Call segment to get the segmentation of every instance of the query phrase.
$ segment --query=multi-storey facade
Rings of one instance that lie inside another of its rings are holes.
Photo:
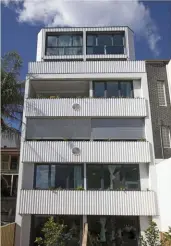
[[[5,224],[10,223],[15,221],[16,200],[17,196],[18,173],[19,167],[19,162],[20,144],[20,140],[19,136],[15,134],[4,133],[2,134],[1,143],[1,224]]]
[[[51,215],[64,221],[68,228],[76,228],[76,232],[69,245],[81,245],[83,226],[87,222],[89,235],[100,236],[100,240],[103,245],[119,245],[119,240],[123,239],[124,245],[138,245],[139,235],[148,227],[149,217],[157,218],[159,214],[156,195],[157,187],[155,171],[155,160],[146,67],[145,61],[135,61],[133,34],[128,27],[108,27],[104,28],[54,28],[44,29],[38,34],[37,53],[37,61],[29,63],[29,69],[26,81],[21,150],[21,157],[16,218],[16,245],[25,246],[34,245],[35,238],[40,235],[42,223]]]

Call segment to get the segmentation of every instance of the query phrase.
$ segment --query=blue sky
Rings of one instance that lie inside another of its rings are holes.
[[[13,50],[17,51],[21,55],[23,62],[23,67],[21,73],[21,79],[24,79],[27,72],[28,62],[31,61],[35,61],[36,57],[36,50],[37,34],[43,26],[51,25],[55,26],[60,25],[65,25],[71,23],[73,23],[78,26],[80,23],[80,27],[84,23],[80,16],[73,22],[72,14],[71,16],[72,9],[67,10],[67,18],[63,19],[66,15],[65,10],[62,10],[61,15],[63,14],[63,18],[62,21],[54,18],[54,12],[53,15],[53,21],[51,20],[52,16],[50,10],[45,19],[41,21],[42,17],[46,14],[44,13],[36,18],[33,14],[31,17],[30,5],[27,10],[28,12],[23,14],[23,12],[21,17],[16,12],[16,8],[10,4],[6,7],[2,4],[1,16],[2,20],[2,47],[1,51],[2,55],[7,52]],[[136,30],[135,33],[135,42],[136,58],[137,60],[150,59],[170,59],[171,55],[171,1],[162,2],[164,1],[153,1],[149,2],[147,1],[143,3],[143,7],[147,8],[150,13],[150,19],[149,24],[154,25],[150,23],[155,23],[155,28],[157,28],[157,32],[152,26],[152,32],[154,29],[155,35],[161,39],[157,43],[155,49],[157,49],[159,53],[157,56],[156,53],[153,49],[148,42],[148,37],[145,38],[144,36],[146,32],[145,27],[142,32],[142,36],[138,31],[138,27],[134,22],[134,19],[129,20],[126,16],[124,24],[128,20]],[[115,26],[116,20],[108,22]],[[91,22],[87,24],[93,25],[93,20],[90,15]],[[132,15],[137,13],[137,5],[135,11]],[[135,22],[137,21],[143,22],[144,20],[135,20]],[[108,23],[104,18],[104,24]],[[144,11],[141,5],[141,12]],[[68,21],[68,14],[71,17]],[[149,38],[153,38],[155,36],[150,34],[152,36]],[[128,7],[129,9],[132,3]],[[20,21],[17,19],[20,18]],[[98,7],[100,8],[100,4]]]

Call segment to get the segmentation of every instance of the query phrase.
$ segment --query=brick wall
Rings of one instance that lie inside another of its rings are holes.
[[[171,105],[169,93],[168,83],[167,79],[166,66],[168,62],[161,61],[155,62],[157,61],[151,62],[146,62],[146,69],[147,73],[148,83],[150,102],[152,121],[153,133],[155,152],[155,158],[158,159],[166,159],[171,157],[171,148],[163,148],[163,151],[162,148],[162,144],[160,134],[161,136],[160,130],[161,132],[161,126],[169,126],[171,130]],[[157,81],[159,80],[163,80],[165,84],[166,94],[167,106],[159,106],[158,98],[157,85]]]

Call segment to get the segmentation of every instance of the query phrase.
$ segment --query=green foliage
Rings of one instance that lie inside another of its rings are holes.
[[[162,246],[171,246],[171,227],[169,227],[169,231],[164,233],[163,235]]]
[[[159,230],[156,223],[152,221],[150,221],[150,225],[149,226],[145,232],[144,238],[143,236],[140,237],[141,245],[144,246],[161,246],[160,238],[159,234]]]
[[[23,83],[19,82],[19,74],[22,64],[22,62],[20,56],[15,52],[10,52],[5,55],[5,56],[1,58],[1,122],[2,130],[3,132],[8,130],[11,132],[15,130],[10,124],[9,122],[16,121],[20,121],[19,123],[21,122],[21,118],[18,114],[22,114],[23,96],[22,90],[23,84]]]
[[[83,190],[85,189],[81,186],[79,186],[75,189],[78,190]]]
[[[36,238],[35,243],[37,243],[38,246],[42,245],[45,246],[65,246],[67,241],[71,240],[72,236],[71,232],[65,233],[65,231],[67,227],[66,225],[55,222],[53,217],[50,217],[46,223],[45,223],[43,228],[41,230],[44,236],[43,238],[41,237]]]

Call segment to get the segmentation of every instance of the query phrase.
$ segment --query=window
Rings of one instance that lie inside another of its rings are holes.
[[[88,215],[87,217],[88,227],[88,231],[89,235],[88,240],[88,245],[93,245],[95,244],[92,244],[90,239],[92,238],[94,239],[98,238],[98,242],[96,245],[102,246],[103,245],[113,245],[118,246],[122,245],[127,246],[136,246],[140,243],[138,243],[140,234],[139,222],[139,218],[136,216],[106,216]]]
[[[36,188],[44,189],[48,189],[51,185],[49,183],[49,179],[50,167],[52,166],[48,165],[37,165],[36,168]]]
[[[97,97],[104,97],[105,95],[105,83],[103,82],[95,82],[94,85],[94,96]]]
[[[1,195],[4,197],[12,196],[16,197],[17,193],[18,180],[18,176],[17,174],[5,175],[7,174],[2,174],[1,177]]]
[[[94,96],[97,97],[117,98],[121,97],[124,98],[133,98],[133,82],[131,81],[108,81],[104,82],[98,81],[99,82],[94,82]]]
[[[8,155],[6,155],[2,154],[2,155],[1,159],[2,157],[1,168],[3,170],[8,170],[9,168],[9,160],[10,156]]]
[[[67,236],[72,235],[69,237],[69,241],[64,245],[71,246],[80,245],[80,238],[82,238],[82,224],[83,226],[82,216],[76,215],[53,215],[54,221],[64,225],[66,226],[64,230],[65,235],[67,240]],[[31,239],[31,244],[29,244],[33,246],[33,245],[37,246],[37,242],[36,244],[35,241],[36,237],[43,237],[42,229],[47,220],[50,218],[50,215],[33,215],[31,219],[32,219],[31,228],[31,236],[30,241]],[[56,245],[60,245],[58,244],[53,244]]]
[[[158,95],[159,106],[166,106],[167,104],[166,98],[165,87],[164,81],[157,81],[157,85]]]
[[[15,170],[17,170],[18,166],[18,157],[16,156],[11,156],[11,162],[10,169]]]
[[[114,97],[118,98],[119,96],[119,91],[118,82],[106,82],[107,84],[107,97],[111,98]]]
[[[82,55],[82,36],[80,35],[69,35],[63,34],[65,35],[47,35],[46,46],[46,55]]]
[[[171,139],[170,128],[168,127],[162,127],[162,132],[163,146],[165,148],[171,148]]]
[[[58,188],[67,189],[74,189],[78,187],[83,187],[83,169],[81,165],[64,165],[66,164],[58,165],[49,165],[51,164],[45,165],[41,165],[37,164],[36,166],[35,177],[35,188],[40,189]]]
[[[108,165],[107,164],[101,165],[103,164],[97,165],[93,164],[88,164],[87,167],[87,185],[88,189],[92,189],[113,190],[124,190],[122,189],[131,190],[138,190],[140,189],[139,170],[139,166],[137,165]]]
[[[124,54],[124,34],[122,33],[118,33],[116,34],[88,34],[87,37],[87,54]]]
[[[132,98],[133,97],[132,93],[133,95],[133,90],[132,86],[133,86],[131,82],[120,82],[120,89],[119,87],[120,91],[120,96],[124,98]]]

